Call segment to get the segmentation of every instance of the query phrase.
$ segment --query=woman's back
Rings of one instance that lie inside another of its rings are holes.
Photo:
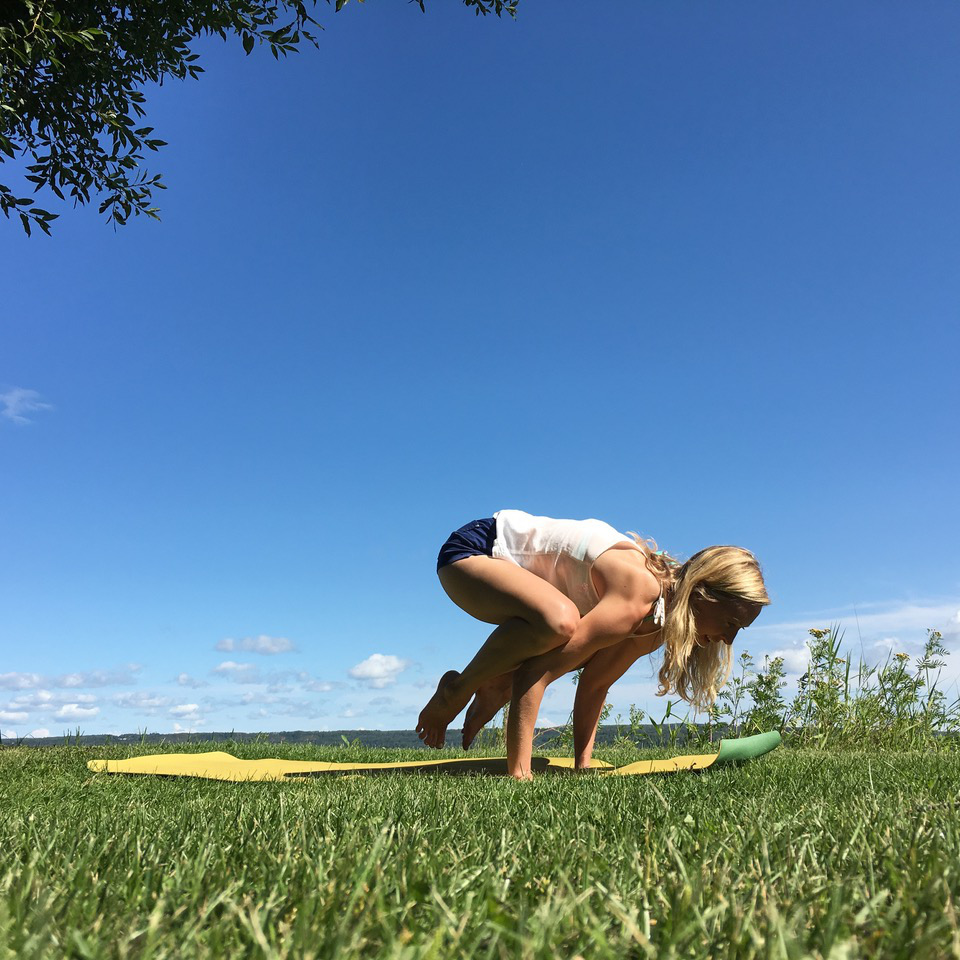
[[[619,543],[636,544],[633,540],[603,521],[595,519],[578,520],[558,519],[533,515],[520,510],[501,510],[494,514],[498,530],[491,555],[514,563],[544,579],[575,603],[581,615],[585,615],[600,601],[590,571],[598,556]]]

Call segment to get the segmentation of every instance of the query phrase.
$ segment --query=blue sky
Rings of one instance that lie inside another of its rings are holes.
[[[0,546],[0,730],[6,736],[137,731],[410,728],[441,672],[465,665],[488,631],[448,602],[434,575],[436,552],[451,529],[507,506],[558,517],[595,517],[648,536],[682,559],[710,543],[739,543],[759,556],[773,602],[734,649],[785,658],[791,695],[806,661],[807,629],[840,621],[848,649],[875,664],[895,650],[917,655],[932,627],[952,652],[939,685],[957,695],[960,646],[958,393],[960,7],[945,3],[698,4],[523,2],[517,21],[478,18],[457,4],[367,1],[334,15],[324,8],[320,48],[278,63],[266,51],[202,42],[203,78],[148,91],[149,120],[168,144],[147,167],[165,173],[161,224],[141,219],[115,232],[91,209],[63,209],[53,237],[24,237],[14,223],[0,225]],[[610,691],[615,715],[633,703],[661,718],[653,655]],[[541,719],[563,723],[575,688],[564,679],[548,691]]]

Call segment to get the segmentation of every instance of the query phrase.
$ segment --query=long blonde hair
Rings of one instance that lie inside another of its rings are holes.
[[[664,585],[665,619],[661,632],[664,661],[659,673],[658,697],[674,692],[698,711],[706,712],[715,702],[719,691],[727,684],[733,665],[732,646],[725,643],[698,644],[692,601],[695,596],[711,604],[725,599],[740,600],[766,605],[770,603],[759,562],[749,550],[731,545],[710,546],[698,552],[683,563],[662,551],[656,551],[656,541],[629,533],[644,554],[647,568]]]

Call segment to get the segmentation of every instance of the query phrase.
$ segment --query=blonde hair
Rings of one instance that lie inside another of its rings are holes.
[[[661,633],[664,661],[659,673],[658,697],[674,692],[698,711],[706,712],[716,701],[719,690],[725,686],[732,670],[733,658],[732,647],[725,643],[698,644],[692,601],[696,597],[710,604],[724,600],[739,600],[766,605],[770,603],[759,562],[751,552],[743,548],[727,545],[706,547],[682,564],[670,555],[656,549],[656,541],[629,533],[644,553],[647,568],[663,584],[666,609]]]

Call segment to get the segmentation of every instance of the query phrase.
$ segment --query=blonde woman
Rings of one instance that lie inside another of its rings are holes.
[[[512,701],[507,732],[509,774],[528,780],[535,724],[545,688],[556,679],[583,666],[574,705],[575,760],[579,769],[589,767],[598,720],[608,689],[639,658],[663,646],[665,659],[659,673],[658,697],[674,692],[701,711],[708,709],[729,677],[733,658],[730,647],[739,630],[751,625],[769,599],[757,559],[747,550],[733,546],[709,546],[681,564],[635,534],[625,535],[601,520],[566,520],[537,516],[518,510],[501,510],[491,518],[474,521],[453,532],[440,550],[437,568],[441,585],[452,601],[476,619],[498,626],[463,671],[446,671],[418,719],[417,732],[427,746],[442,747],[448,724],[469,704],[463,730],[463,747],[468,747],[478,732],[506,702]]]

